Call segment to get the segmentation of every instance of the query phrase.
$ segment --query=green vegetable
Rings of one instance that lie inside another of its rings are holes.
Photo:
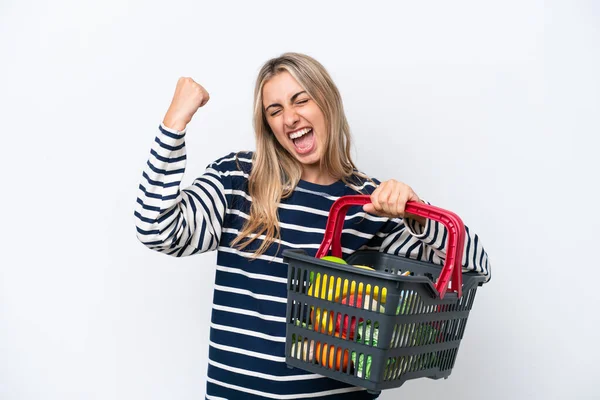
[[[372,339],[371,336],[370,322],[366,322],[364,336],[363,338],[363,322],[358,324],[357,329],[358,334],[357,341],[359,343],[364,343],[376,347],[378,342],[379,325],[376,322],[373,329]],[[356,359],[356,352],[352,352],[351,357],[353,363],[357,369],[357,376],[362,378],[364,373],[365,379],[369,379],[371,370],[372,356],[368,355],[365,362],[365,355],[361,354],[358,358],[358,363]]]
[[[404,297],[400,300],[396,313],[396,315],[409,313],[408,312],[412,305],[418,298],[416,293],[412,293],[406,297]]]
[[[363,377],[363,371],[365,371],[365,364],[364,366],[365,355],[363,354],[362,353],[358,359],[358,363],[357,364],[356,357],[356,353],[352,351],[351,357],[353,364],[357,366],[357,376],[361,378]],[[366,359],[366,368],[365,379],[369,379],[370,377],[370,373],[372,360],[372,356],[368,355]]]
[[[302,327],[307,329],[312,330],[312,325],[307,325],[307,323],[303,322],[302,322],[299,320],[297,318],[295,322],[297,326],[302,326]]]

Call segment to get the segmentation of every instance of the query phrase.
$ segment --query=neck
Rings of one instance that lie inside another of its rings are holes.
[[[318,167],[304,166],[302,174],[301,179],[308,182],[321,185],[329,185],[339,180],[332,176],[327,172],[319,169]]]

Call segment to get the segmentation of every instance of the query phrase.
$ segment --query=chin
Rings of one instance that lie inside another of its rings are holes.
[[[320,155],[318,154],[313,153],[309,155],[304,157],[300,155],[296,155],[296,157],[302,164],[307,165],[314,165],[319,163],[320,159]]]

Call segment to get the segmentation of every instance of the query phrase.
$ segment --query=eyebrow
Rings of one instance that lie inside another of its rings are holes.
[[[294,102],[299,95],[307,93],[305,92],[307,91],[302,91],[295,94],[291,97],[291,102]],[[264,109],[264,112],[266,112],[269,108],[279,106],[281,106],[281,104],[277,103],[273,103]]]

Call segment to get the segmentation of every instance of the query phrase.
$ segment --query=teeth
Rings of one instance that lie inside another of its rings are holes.
[[[312,129],[308,128],[305,128],[301,130],[300,130],[289,135],[290,139],[295,139],[300,137],[307,133]]]

